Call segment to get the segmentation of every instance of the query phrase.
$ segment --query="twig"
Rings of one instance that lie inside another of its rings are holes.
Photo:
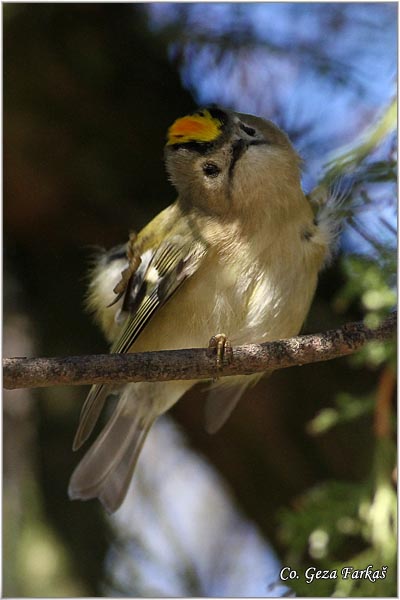
[[[380,377],[378,387],[376,398],[376,403],[374,423],[374,428],[375,436],[379,438],[389,438],[392,434],[391,413],[391,409],[396,383],[395,373],[393,371],[390,367],[386,367],[383,371]]]
[[[319,334],[307,335],[260,344],[252,344],[233,348],[233,361],[229,364],[225,364],[217,371],[215,357],[210,357],[206,349],[201,348],[140,353],[79,356],[59,358],[3,358],[3,384],[6,389],[13,389],[25,387],[41,387],[61,385],[80,385],[98,383],[117,383],[147,381],[194,380],[269,371],[321,361],[325,361],[355,353],[371,340],[384,341],[394,337],[396,331],[397,313],[392,313],[380,326],[373,330],[367,327],[361,322],[347,324],[338,329]]]

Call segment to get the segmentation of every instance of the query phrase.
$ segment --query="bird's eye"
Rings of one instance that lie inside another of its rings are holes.
[[[218,176],[221,170],[215,163],[211,162],[207,162],[203,165],[202,169],[205,176],[212,178],[214,178]]]
[[[240,124],[240,129],[245,132],[245,133],[251,137],[255,137],[256,133],[256,130],[243,124]]]

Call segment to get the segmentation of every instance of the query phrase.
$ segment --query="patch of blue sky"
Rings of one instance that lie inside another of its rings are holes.
[[[215,470],[203,459],[187,447],[183,434],[168,416],[162,416],[153,426],[139,461],[133,484],[128,493],[126,501],[111,520],[118,533],[116,537],[121,542],[112,546],[107,559],[107,571],[111,574],[115,587],[114,592],[125,589],[141,597],[278,597],[288,592],[288,588],[279,580],[280,564],[273,550],[263,538],[255,525],[240,512],[226,485]]]

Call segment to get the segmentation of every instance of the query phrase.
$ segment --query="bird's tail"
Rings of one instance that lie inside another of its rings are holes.
[[[123,389],[114,412],[100,434],[76,468],[71,477],[68,492],[71,499],[85,500],[97,497],[102,503],[106,510],[111,513],[117,510],[124,500],[141,450],[147,434],[156,418],[176,402],[191,384],[187,382],[169,382],[164,384],[146,383],[127,384]]]
[[[118,509],[124,499],[139,455],[147,434],[156,416],[147,409],[147,415],[144,403],[132,403],[128,406],[127,394],[123,394],[113,414],[97,439],[90,448],[73,473],[70,481],[68,493],[71,499],[78,499],[85,500],[98,497],[108,512],[112,513]]]

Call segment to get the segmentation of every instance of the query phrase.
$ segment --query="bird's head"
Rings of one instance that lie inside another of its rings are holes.
[[[169,127],[165,152],[167,170],[171,181],[179,193],[179,199],[183,206],[190,208],[194,206],[206,213],[234,219],[252,210],[255,215],[259,212],[290,210],[291,198],[302,194],[300,184],[300,160],[285,133],[270,121],[257,117],[210,106],[178,119]]]

